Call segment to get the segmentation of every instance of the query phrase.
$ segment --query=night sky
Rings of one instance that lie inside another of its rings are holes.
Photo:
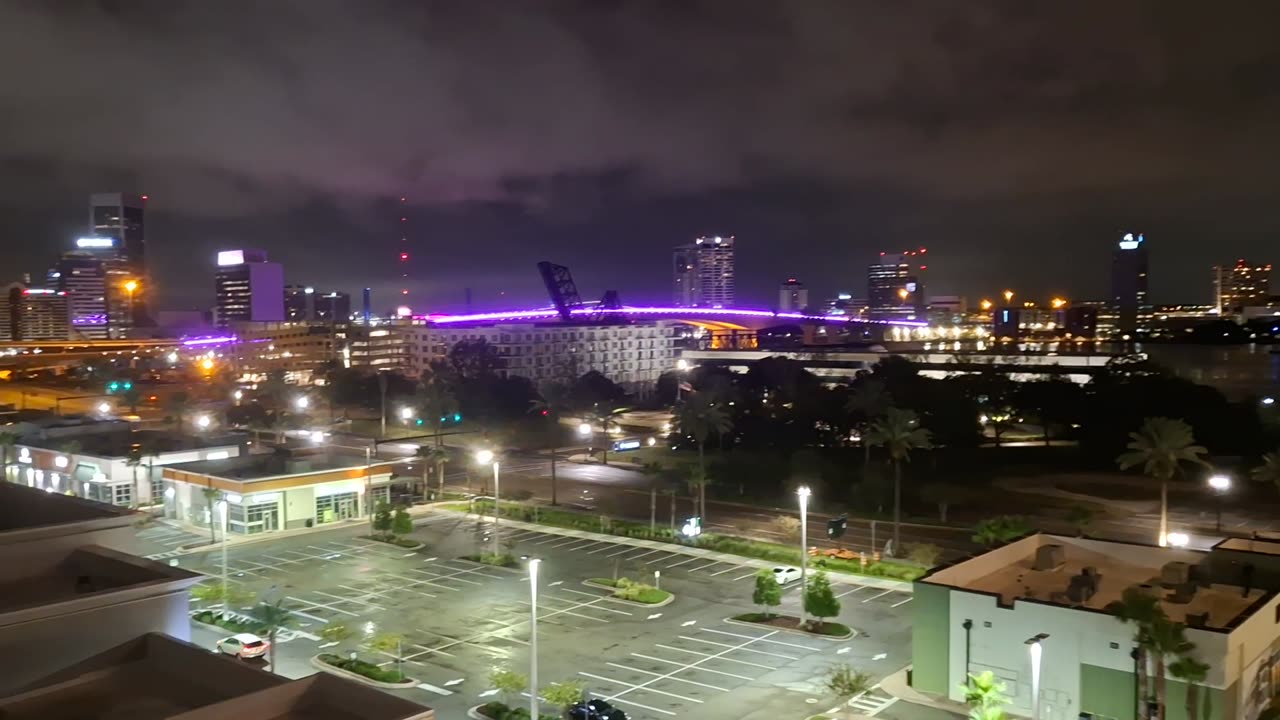
[[[740,301],[769,306],[781,279],[797,275],[820,298],[841,289],[863,294],[866,264],[881,250],[928,246],[931,292],[981,297],[1011,286],[1023,295],[1101,297],[1107,289],[1110,248],[1123,231],[1147,233],[1155,302],[1209,301],[1211,264],[1247,257],[1280,262],[1280,42],[1280,3],[1182,1],[705,0],[211,1],[10,0],[0,4],[0,220],[7,283],[25,271],[40,273],[84,229],[88,192],[119,190],[149,193],[148,244],[160,297],[169,305],[210,306],[213,252],[223,247],[260,247],[285,264],[287,280],[331,290],[374,286],[379,310],[393,304],[400,195],[411,199],[414,309],[457,309],[470,286],[478,309],[544,300],[534,263],[547,258],[572,267],[585,297],[616,287],[627,301],[670,299],[670,247],[702,233],[737,235]]]

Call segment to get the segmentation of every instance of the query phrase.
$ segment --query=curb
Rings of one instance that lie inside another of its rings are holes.
[[[676,595],[668,590],[668,597],[661,601],[656,603],[646,603],[615,597],[611,595],[605,597],[610,600],[638,607],[649,608],[663,607],[672,603],[676,599]],[[589,580],[583,580],[582,585],[590,587],[612,591],[617,590],[614,587],[593,582]]]
[[[724,618],[725,623],[747,627],[764,628],[799,635],[811,638],[819,639],[836,642],[842,642],[854,639],[859,635],[858,631],[851,627],[849,636],[836,636],[824,635],[801,630],[773,626],[760,623],[755,623],[738,620],[731,618]]]
[[[359,674],[336,667],[320,660],[320,655],[311,657],[310,663],[319,670],[340,676],[374,687],[386,689],[403,689],[415,687],[419,682],[414,679],[408,679],[400,683],[390,683],[374,680]]]
[[[523,575],[525,573],[521,569],[497,565],[492,565],[461,556],[454,558],[459,561],[467,562],[480,567],[499,570]]]
[[[359,536],[363,539],[384,544],[392,547],[410,552],[416,551],[425,548],[426,544],[421,542],[417,543],[412,546],[400,545],[395,543],[377,539],[367,536]]]

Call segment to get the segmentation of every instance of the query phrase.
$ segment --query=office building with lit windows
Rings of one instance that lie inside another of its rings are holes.
[[[324,293],[318,293],[314,295],[314,319],[318,321],[346,323],[350,318],[351,310],[351,299],[349,294],[335,291]]]
[[[215,325],[224,328],[239,322],[281,322],[285,319],[283,269],[279,263],[269,262],[266,253],[260,250],[240,249],[219,252],[217,256],[217,270],[215,276]]]
[[[1270,298],[1270,277],[1272,266],[1268,264],[1254,263],[1239,258],[1233,267],[1219,266],[1214,267],[1215,301],[1219,315],[1228,316],[1241,315],[1246,307],[1255,307],[1267,305]]]
[[[33,288],[17,282],[0,292],[0,341],[71,340],[71,318],[68,298],[65,293],[53,289]]]
[[[314,293],[314,288],[297,285],[286,285],[284,289],[284,297],[285,319],[290,322],[298,322],[310,320],[312,316],[311,305],[311,297]]]
[[[879,261],[868,266],[867,277],[867,316],[876,320],[912,320],[925,318],[927,306],[922,276],[927,267],[923,262],[927,249],[922,248],[915,251],[907,251],[895,256],[881,253]]]
[[[1144,235],[1140,233],[1127,233],[1118,242],[1113,251],[1112,262],[1112,301],[1116,316],[1116,331],[1123,340],[1127,335],[1131,339],[1143,329],[1150,312],[1148,293],[1148,253]]]
[[[109,319],[107,297],[107,276],[102,260],[82,252],[70,252],[63,254],[54,270],[50,272],[51,288],[66,293],[70,310],[72,335],[76,339],[96,340],[108,338]]]
[[[732,306],[735,298],[735,287],[734,236],[704,236],[696,239],[693,243],[676,247],[673,254],[673,303],[679,307],[700,307],[719,308]]]
[[[788,280],[780,284],[779,288],[777,309],[781,312],[799,312],[809,307],[809,298],[807,288],[795,278],[789,278]]]

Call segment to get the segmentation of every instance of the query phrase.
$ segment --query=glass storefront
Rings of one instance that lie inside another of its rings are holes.
[[[315,504],[316,513],[315,518],[315,523],[323,523],[355,518],[359,515],[359,503],[358,492],[348,492],[316,497]]]

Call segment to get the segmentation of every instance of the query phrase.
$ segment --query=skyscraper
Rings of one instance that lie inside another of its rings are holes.
[[[314,296],[314,318],[318,320],[344,323],[349,320],[351,311],[351,299],[349,294],[333,291],[326,293],[319,293]]]
[[[1125,233],[1113,251],[1112,268],[1112,303],[1117,314],[1116,329],[1123,336],[1134,336],[1142,326],[1140,319],[1149,307],[1148,294],[1148,254],[1143,234]]]
[[[66,293],[70,308],[72,333],[74,338],[95,339],[104,339],[108,338],[109,318],[107,295],[107,277],[103,261],[84,252],[69,252],[62,255],[56,269],[50,275],[51,279],[56,279],[57,284],[50,288]]]
[[[1220,315],[1233,315],[1241,313],[1245,307],[1266,305],[1270,296],[1270,274],[1272,268],[1270,264],[1258,264],[1239,259],[1233,267],[1215,266],[1215,302]]]
[[[808,292],[807,288],[795,278],[790,278],[779,286],[778,304],[777,308],[781,312],[798,312],[809,307]]]
[[[310,308],[310,300],[314,293],[314,288],[297,285],[287,285],[284,289],[284,297],[285,319],[291,322],[298,322],[312,319],[312,312]]]
[[[733,305],[735,297],[734,236],[705,236],[698,238],[691,244],[676,247],[673,254],[673,301],[678,307],[727,307]]]
[[[896,319],[924,319],[926,306],[925,289],[913,263],[927,253],[927,249],[922,248],[916,251],[906,251],[895,257],[882,252],[879,261],[868,266],[867,281],[868,314],[870,318],[879,320]],[[918,266],[920,273],[927,269],[922,263]]]
[[[0,291],[0,341],[71,340],[71,330],[68,298],[65,293],[52,289],[32,288],[20,283],[16,283]]]
[[[144,204],[147,197],[123,193],[96,193],[91,195],[89,228],[92,236],[102,238],[114,238],[117,242],[115,246],[118,255],[127,260],[133,273],[141,278],[146,275]]]
[[[224,328],[233,322],[280,322],[285,319],[283,269],[279,263],[269,262],[265,251],[244,249],[219,252],[217,256],[215,324]]]

